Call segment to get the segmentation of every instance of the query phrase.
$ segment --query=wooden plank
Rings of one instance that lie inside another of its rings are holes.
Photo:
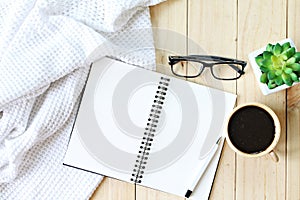
[[[186,0],[182,1],[174,0],[172,1],[167,1],[155,6],[151,7],[150,8],[151,19],[153,30],[154,39],[156,51],[156,56],[157,72],[173,76],[168,63],[168,55],[179,55],[186,54],[186,34],[187,12],[186,8],[187,6]]]
[[[288,107],[287,112],[287,174],[287,181],[286,185],[287,193],[287,199],[300,199],[300,137],[300,90],[300,85],[297,85],[288,90],[287,95]],[[300,48],[300,29],[299,25],[300,21],[300,13],[298,12],[300,8],[300,1],[296,0],[288,0],[288,35],[295,43],[299,52]]]
[[[151,7],[150,10],[154,37],[156,50],[157,70],[158,72],[169,75],[172,75],[170,68],[168,64],[168,56],[171,55],[186,53],[186,24],[187,16],[186,11],[187,5],[186,0],[174,0],[172,1],[167,1],[155,6]],[[180,200],[185,199],[180,197],[162,192],[148,188],[140,186],[136,186],[136,200],[158,200],[162,199],[167,200]]]
[[[184,198],[178,197],[178,196],[163,192],[149,188],[138,186],[137,185],[137,189],[136,200],[184,200]],[[176,178],[175,176],[174,178]]]
[[[108,199],[117,200],[134,200],[135,198],[135,186],[132,184],[127,183],[123,181],[118,180],[111,178],[105,177],[94,193],[91,198],[91,200],[110,200]]]
[[[236,12],[237,6],[236,0],[230,0],[220,1],[216,0],[210,1],[200,0],[189,0],[189,20],[188,37],[190,38],[188,46],[189,54],[206,54],[235,58],[236,56],[236,48],[237,26]],[[202,76],[197,78],[197,82],[206,85],[234,93],[236,92],[235,88],[237,84],[233,81],[216,81],[211,75],[209,70],[206,70]],[[206,81],[200,78],[204,76]]]
[[[188,26],[188,35],[190,39],[189,41],[188,48],[189,54],[204,54],[228,57],[232,58],[236,58],[237,17],[237,4],[236,0],[227,0],[223,1],[215,0],[210,1],[202,0],[189,0],[188,17],[189,21]],[[234,199],[235,193],[235,155],[225,143],[218,169],[216,175],[210,198],[211,199]],[[200,77],[194,80],[198,83],[233,93],[236,93],[236,81],[219,81],[217,80],[213,79],[208,69]]]
[[[237,156],[236,181],[236,199],[285,199],[285,183],[286,177],[285,172],[286,160],[285,156],[286,150],[286,125],[285,90],[268,96],[263,96],[254,77],[249,65],[246,71],[246,75],[242,79],[238,80],[238,86],[237,91],[239,95],[238,104],[254,101],[264,103],[273,109],[278,116],[282,127],[282,132],[280,140],[276,148],[276,150],[281,160],[277,163],[266,157],[257,158],[253,159]],[[270,42],[280,40],[286,37],[286,0],[263,1],[259,0],[243,0],[238,2],[238,57],[245,59],[250,52],[263,46]]]
[[[287,125],[288,129],[287,136],[287,181],[286,185],[287,191],[287,198],[285,199],[300,199],[300,133],[300,107],[295,107],[291,108],[288,108],[288,121]]]

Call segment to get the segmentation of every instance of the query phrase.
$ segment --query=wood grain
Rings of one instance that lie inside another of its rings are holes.
[[[105,177],[96,190],[91,198],[93,200],[134,200],[135,198],[135,188],[134,184],[130,184],[123,181],[118,180],[111,178]]]
[[[299,19],[300,15],[299,11],[300,5],[300,1],[298,0],[289,0],[288,3],[288,15],[287,19],[288,19],[287,33],[287,37],[291,38],[294,42],[298,51],[300,51],[300,28],[299,24],[300,20]],[[300,101],[300,85],[298,85],[288,89],[288,93],[287,98],[288,108],[291,109],[299,107]]]
[[[289,89],[287,93],[287,167],[286,195],[286,199],[300,199],[300,137],[300,90],[300,84]],[[296,45],[298,52],[300,49],[300,29],[299,25],[300,21],[300,12],[299,14],[300,6],[300,1],[296,0],[289,0],[288,3],[288,36],[293,40]]]
[[[236,181],[236,199],[285,199],[285,178],[286,180],[285,170],[286,158],[285,160],[286,139],[285,135],[286,131],[286,126],[285,121],[286,117],[285,112],[285,91],[280,92],[267,96],[263,96],[254,77],[252,70],[248,67],[245,78],[238,80],[237,92],[239,95],[238,104],[254,101],[266,104],[273,109],[278,116],[282,127],[282,133],[279,143],[276,148],[276,152],[279,154],[280,160],[277,164],[266,157],[257,158],[253,159],[237,156]],[[261,47],[273,41],[281,40],[286,37],[286,1],[284,0],[265,1],[255,0],[244,0],[238,2],[238,57],[246,59],[248,54],[252,51]]]
[[[299,132],[300,128],[300,109],[299,107],[295,108],[295,107],[292,109],[288,109],[288,121],[287,125],[288,129],[287,140],[287,177],[286,188],[287,192],[286,199],[300,199],[300,144],[300,136]]]
[[[236,56],[237,21],[237,4],[236,0],[226,0],[222,1],[216,0],[209,1],[203,0],[190,0],[188,7],[188,34],[189,40],[188,48],[189,54],[200,54],[221,56],[235,58]],[[235,155],[226,144],[225,144],[210,197],[210,199],[233,199],[235,195]],[[195,82],[236,94],[236,81],[220,81],[213,78],[212,77],[209,70],[206,70],[201,76],[194,80]],[[198,46],[194,44],[195,42]]]

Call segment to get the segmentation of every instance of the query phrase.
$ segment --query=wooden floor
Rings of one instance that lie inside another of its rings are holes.
[[[170,73],[166,61],[166,56],[169,52],[185,54],[192,53],[200,53],[204,51],[208,54],[223,56],[247,60],[248,53],[265,45],[270,42],[280,40],[289,37],[293,39],[296,45],[300,50],[300,0],[189,0],[170,0],[150,8],[153,27],[168,30],[177,38],[184,36],[185,40],[181,41],[168,41],[159,41],[174,44],[174,45],[163,44],[159,43],[160,48],[157,52],[158,71],[164,73]],[[210,199],[220,200],[224,199],[229,200],[233,199],[240,200],[246,199],[253,200],[267,199],[272,200],[300,200],[300,94],[300,85],[268,96],[263,96],[254,77],[252,70],[248,61],[246,74],[237,81],[224,82],[218,83],[211,81],[208,85],[234,93],[238,95],[237,104],[254,101],[264,103],[273,109],[279,117],[282,127],[282,134],[276,150],[280,158],[279,162],[275,163],[267,157],[251,159],[238,156],[225,144],[220,163],[212,190]],[[106,177],[93,196],[92,200],[184,200],[181,198],[153,190],[129,184]],[[196,79],[191,81],[202,82]],[[159,38],[154,38],[158,42]]]

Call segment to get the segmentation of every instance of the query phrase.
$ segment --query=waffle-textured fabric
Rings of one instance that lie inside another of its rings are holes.
[[[155,57],[148,6],[156,4],[161,0],[20,0],[0,2],[0,199],[88,199],[92,193],[102,179],[101,176],[63,166],[62,162],[81,94],[88,72],[90,63],[94,60],[104,56],[110,56],[123,61],[153,70],[155,66]]]

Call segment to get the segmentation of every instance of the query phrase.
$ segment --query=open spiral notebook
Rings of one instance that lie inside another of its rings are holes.
[[[64,160],[64,165],[70,166],[125,181],[163,191],[184,197],[191,183],[208,158],[216,142],[223,134],[223,123],[235,104],[236,96],[232,94],[147,70],[107,58],[103,58],[92,64],[70,139],[68,148]],[[221,144],[198,183],[190,198],[195,199],[208,199],[222,148]]]

